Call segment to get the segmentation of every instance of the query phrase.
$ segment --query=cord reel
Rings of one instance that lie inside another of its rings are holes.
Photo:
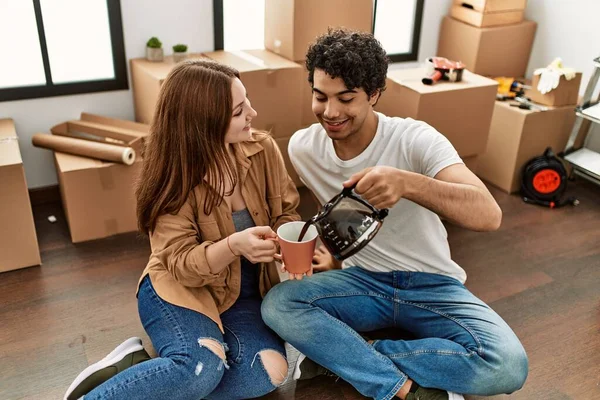
[[[552,208],[558,208],[570,204],[574,206],[578,205],[579,201],[575,197],[562,198],[567,187],[567,171],[561,160],[555,155],[549,146],[542,155],[531,159],[523,168],[521,186],[521,193],[523,201],[527,203],[540,205]]]

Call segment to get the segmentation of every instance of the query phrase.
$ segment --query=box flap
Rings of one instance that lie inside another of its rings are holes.
[[[471,89],[475,87],[482,87],[497,86],[498,84],[495,80],[478,75],[466,70],[463,73],[462,81],[458,82],[448,82],[440,81],[432,85],[426,85],[422,83],[422,79],[426,74],[426,68],[418,68],[416,69],[405,69],[389,71],[387,76],[393,81],[422,94],[451,91],[452,90]]]
[[[258,59],[262,61],[263,65],[271,69],[295,68],[299,68],[303,69],[304,68],[300,65],[283,57],[264,49],[257,50],[248,50],[241,52],[236,52],[237,55],[243,56],[238,53],[244,53],[243,57],[249,55]]]
[[[15,127],[12,119],[0,119],[0,167],[9,165],[22,164],[22,160],[19,148]]]
[[[203,54],[207,56],[207,57],[220,63],[228,65],[238,70],[240,73],[253,71],[264,70],[269,68],[265,62],[259,58],[242,51],[232,52],[220,50]]]
[[[58,152],[54,152],[56,162],[61,172],[65,172],[81,170],[95,168],[103,168],[116,164],[111,162],[107,162],[95,159],[84,157],[63,153]]]
[[[81,115],[80,120],[118,127],[136,131],[147,134],[149,133],[150,125],[142,123],[114,118],[93,114],[82,112]]]

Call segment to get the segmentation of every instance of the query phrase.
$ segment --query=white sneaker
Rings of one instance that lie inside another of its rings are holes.
[[[451,400],[464,400],[464,399],[463,395],[452,392],[447,392],[448,394],[448,399]]]
[[[71,400],[78,399],[113,376],[125,369],[131,366],[150,359],[143,347],[141,343],[141,339],[137,337],[132,337],[122,343],[101,360],[89,366],[78,375],[69,387],[64,397],[64,400]]]

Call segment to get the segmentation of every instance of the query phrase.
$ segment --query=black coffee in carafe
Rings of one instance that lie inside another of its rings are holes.
[[[370,241],[378,231],[385,217],[388,213],[388,209],[378,210],[359,196],[353,193],[353,187],[345,189],[323,206],[320,212],[305,223],[299,236],[300,242],[311,224],[315,225],[324,244],[336,259],[342,260],[356,253]]]

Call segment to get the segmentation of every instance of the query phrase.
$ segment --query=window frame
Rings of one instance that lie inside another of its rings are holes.
[[[398,62],[417,61],[420,42],[421,30],[424,6],[424,0],[416,0],[411,51],[410,52],[404,53],[387,54],[391,62]],[[223,50],[224,46],[224,29],[223,0],[213,0],[214,38],[214,50]],[[373,33],[376,20],[377,0],[374,0],[374,6],[373,25],[370,32]]]
[[[107,7],[115,77],[111,79],[54,84],[52,78],[43,22],[40,0],[31,0],[33,2],[46,80],[46,85],[26,86],[7,88],[0,88],[0,102],[9,101],[70,95],[129,89],[126,62],[120,0],[107,0]]]

